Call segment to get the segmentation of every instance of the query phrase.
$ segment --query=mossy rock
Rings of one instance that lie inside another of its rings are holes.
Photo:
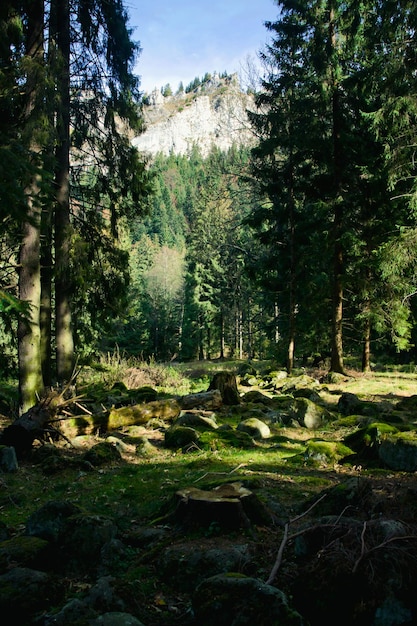
[[[343,443],[354,451],[363,459],[373,459],[378,458],[378,448],[383,438],[389,435],[397,433],[398,429],[394,426],[383,422],[374,422],[348,435],[343,439]]]
[[[281,389],[282,393],[292,393],[297,390],[301,388],[320,388],[320,383],[314,378],[307,375],[299,375],[301,376],[290,377],[287,379]]]
[[[273,400],[268,396],[257,390],[247,392],[242,399],[244,403],[250,403],[261,404],[267,406],[271,406]]]
[[[202,432],[198,440],[198,446],[204,450],[213,451],[221,450],[229,447],[247,449],[255,448],[255,444],[253,438],[248,433],[230,428],[225,428],[221,427],[215,431],[210,431]]]
[[[218,427],[214,414],[210,417],[198,413],[188,412],[183,412],[175,422],[175,426],[187,426],[198,429],[199,431],[210,430],[216,430]]]
[[[174,426],[166,431],[165,436],[165,446],[168,448],[177,450],[198,442],[200,438],[200,435],[196,429],[188,426]]]
[[[366,419],[362,415],[352,414],[338,419],[333,423],[336,428],[350,428],[359,427],[363,426]]]
[[[417,395],[411,395],[413,396],[406,397],[401,400],[397,403],[396,408],[401,411],[407,411],[416,412],[417,410]]]
[[[138,404],[142,402],[149,402],[157,400],[158,394],[157,390],[150,386],[145,386],[135,389],[131,389],[128,393],[130,401]]]
[[[307,398],[302,397],[300,398],[295,398],[290,408],[290,416],[297,421],[300,425],[312,430],[317,429],[323,426],[324,422],[330,419],[330,413],[323,407],[310,400]]]
[[[235,448],[251,449],[255,446],[253,439],[247,432],[240,431],[232,429],[233,430],[226,430],[216,431],[220,439],[225,443]]]
[[[261,420],[255,417],[251,417],[243,420],[237,425],[237,430],[243,432],[248,433],[252,438],[257,439],[266,439],[271,436],[271,432],[267,424]]]
[[[237,369],[237,374],[242,377],[245,376],[255,376],[257,375],[257,371],[255,367],[250,363],[249,362],[245,362],[240,364]]]
[[[311,460],[326,464],[331,463],[336,463],[344,458],[353,454],[353,450],[340,442],[319,440],[310,440],[307,445],[304,455],[306,460],[311,461]]]
[[[2,571],[6,571],[12,564],[26,567],[43,568],[47,561],[47,552],[51,542],[41,538],[33,536],[21,535],[7,540],[0,543],[0,567]]]
[[[417,469],[417,434],[411,433],[397,433],[385,435],[380,443],[378,450],[378,457],[384,464],[392,470],[397,471],[415,472]]]
[[[84,460],[89,462],[94,466],[101,466],[111,464],[120,461],[122,457],[117,447],[111,443],[105,441],[97,444],[87,451],[84,456]]]
[[[198,585],[192,599],[193,608],[196,618],[196,623],[206,626],[229,626],[233,624],[244,626],[251,626],[255,624],[259,626],[302,626],[303,621],[300,615],[288,605],[287,599],[284,593],[275,587],[267,585],[258,579],[247,577],[237,573],[231,572],[208,578]]]
[[[318,496],[316,495],[301,504],[299,509],[303,512],[308,509],[311,505],[315,504],[312,514],[315,518],[328,515],[335,515],[339,516],[344,510],[362,509],[367,511],[369,507],[369,502],[372,495],[372,486],[371,482],[361,477],[352,477],[326,489],[318,495],[325,497],[318,503]]]

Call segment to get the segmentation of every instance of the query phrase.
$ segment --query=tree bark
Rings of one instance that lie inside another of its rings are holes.
[[[18,324],[19,399],[19,410],[22,414],[37,402],[37,395],[42,393],[43,389],[40,342],[40,299],[41,295],[40,278],[40,221],[41,211],[38,201],[40,191],[39,186],[39,178],[35,176],[26,188],[27,204],[27,220],[23,227],[22,239],[19,256],[19,298],[30,305],[26,317],[21,317]],[[36,140],[36,119],[40,85],[40,70],[44,65],[44,44],[43,35],[44,19],[43,0],[37,0],[29,4],[27,29],[26,54],[28,61],[28,69],[26,85],[26,95],[25,124],[30,130],[29,144],[34,164],[39,165],[38,159],[41,149]]]
[[[371,360],[371,323],[369,318],[366,318],[365,323],[363,344],[362,361],[362,372],[371,372],[370,358]]]
[[[68,0],[56,0],[57,19],[57,45],[62,67],[58,88],[60,99],[60,104],[57,122],[58,144],[56,154],[57,161],[56,180],[55,239],[55,321],[57,378],[60,383],[70,380],[74,366],[74,344],[73,340],[70,295],[71,290],[70,275],[70,251],[71,235],[69,194],[70,142],[70,93],[69,89],[70,79],[69,69],[70,53],[70,25],[69,4]]]
[[[331,371],[338,373],[344,373],[343,354],[343,285],[342,278],[344,267],[343,250],[341,241],[343,212],[342,206],[341,173],[342,166],[340,116],[340,100],[334,65],[330,67],[332,96],[331,102],[332,108],[333,162],[333,177],[334,209],[332,235],[333,255],[332,317],[332,332]],[[335,55],[337,46],[334,7],[329,2],[329,40],[333,55]]]
[[[222,371],[215,374],[209,386],[208,391],[216,390],[216,389],[220,391],[224,404],[229,405],[235,405],[240,403],[240,396],[237,387],[236,377],[232,372]]]
[[[43,211],[41,229],[41,293],[40,308],[41,360],[43,380],[46,387],[52,387],[52,368],[51,364],[52,348],[52,269],[53,265],[52,248],[52,233],[51,212],[47,209]]]

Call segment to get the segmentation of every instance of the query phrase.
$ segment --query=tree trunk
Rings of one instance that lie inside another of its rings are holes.
[[[220,358],[222,361],[225,357],[225,328],[224,315],[223,310],[221,310],[220,317]]]
[[[40,218],[41,210],[37,203],[39,192],[39,180],[35,177],[26,189],[27,201],[27,220],[23,227],[22,240],[19,256],[19,298],[29,305],[27,316],[19,319],[18,330],[19,394],[19,410],[22,414],[37,402],[37,395],[43,392],[40,343],[40,299],[41,295],[40,280]],[[36,122],[37,108],[40,84],[40,71],[44,66],[44,52],[43,29],[44,23],[43,0],[36,0],[29,5],[27,29],[26,54],[28,61],[28,69],[26,87],[26,99],[25,123],[34,129],[29,140],[30,149],[34,155],[34,162],[41,149],[36,140]]]
[[[344,373],[343,354],[343,287],[341,274],[343,266],[343,259],[341,245],[338,239],[339,236],[335,233],[335,239],[334,243],[335,249],[334,257],[333,280],[333,293],[332,304],[333,308],[332,325],[331,371],[338,373]],[[335,226],[335,231],[338,229]]]
[[[370,372],[371,370],[370,360],[371,354],[371,323],[369,318],[366,318],[365,322],[364,335],[363,345],[362,362],[362,372]]]
[[[18,331],[19,390],[19,412],[23,413],[36,404],[38,397],[43,391],[40,338],[40,251],[39,210],[34,208],[32,199],[28,200],[29,205],[28,218],[34,221],[25,223],[19,259],[19,298],[30,305],[27,316],[19,318]],[[29,193],[34,196],[38,191],[35,181]]]
[[[51,214],[49,210],[44,210],[42,215],[41,236],[41,290],[40,313],[40,328],[41,342],[40,346],[43,380],[46,387],[52,387],[51,353],[52,347],[52,269],[53,265],[52,248],[52,233]]]
[[[74,347],[72,329],[70,297],[71,286],[70,279],[70,245],[71,237],[69,191],[69,172],[70,162],[69,158],[70,140],[70,98],[69,85],[70,81],[69,70],[70,48],[70,20],[68,0],[59,0],[56,5],[57,13],[57,44],[62,66],[58,89],[60,97],[60,107],[57,120],[58,144],[56,154],[57,161],[56,182],[55,243],[55,318],[57,377],[59,382],[68,381],[71,377],[74,365]]]
[[[296,308],[295,291],[296,272],[295,269],[296,262],[295,261],[295,207],[294,192],[293,167],[291,162],[289,180],[290,178],[289,201],[290,204],[289,209],[289,235],[290,239],[289,243],[290,253],[290,269],[289,292],[289,329],[288,340],[287,363],[287,373],[291,375],[294,365],[295,329]]]
[[[344,266],[343,253],[341,240],[343,215],[341,181],[341,166],[342,156],[341,152],[340,107],[339,93],[335,75],[335,69],[332,65],[330,69],[331,77],[332,99],[333,177],[334,209],[332,234],[333,256],[332,316],[332,332],[331,371],[338,373],[344,373],[343,356],[343,285],[342,278]],[[330,2],[329,29],[329,39],[333,55],[335,55],[337,46],[334,10]]]

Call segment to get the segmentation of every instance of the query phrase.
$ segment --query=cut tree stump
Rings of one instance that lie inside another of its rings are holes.
[[[244,487],[241,483],[236,482],[222,485],[210,491],[206,491],[193,487],[186,488],[176,492],[175,497],[177,504],[174,514],[174,520],[187,527],[208,527],[215,524],[224,530],[236,530],[242,528],[250,528],[252,524],[269,525],[273,520],[272,514],[253,492]]]
[[[220,390],[224,405],[235,405],[240,404],[241,400],[237,386],[236,377],[234,373],[226,371],[222,371],[215,374],[209,386],[208,391],[215,390]]]

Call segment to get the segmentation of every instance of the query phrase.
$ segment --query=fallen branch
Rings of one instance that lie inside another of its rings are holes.
[[[296,517],[291,519],[285,524],[284,529],[284,533],[277,555],[274,565],[268,578],[266,582],[267,585],[271,585],[275,579],[281,565],[284,551],[286,545],[288,541],[303,533],[299,532],[289,536],[289,529],[291,524],[303,518],[325,498],[328,494],[324,494],[316,501],[304,512]]]
[[[194,484],[202,480],[206,477],[210,475],[229,475],[233,473],[246,466],[246,463],[242,463],[237,466],[238,467],[233,468],[230,472],[207,472],[200,477],[194,481]]]
[[[399,541],[408,540],[412,540],[416,541],[417,539],[416,535],[410,535],[398,536],[392,537],[371,548],[368,550],[365,549],[365,545],[364,538],[366,530],[366,522],[364,522],[364,526],[361,535],[361,553],[356,561],[352,570],[352,573],[356,573],[361,562],[372,553],[385,547],[391,543]]]

